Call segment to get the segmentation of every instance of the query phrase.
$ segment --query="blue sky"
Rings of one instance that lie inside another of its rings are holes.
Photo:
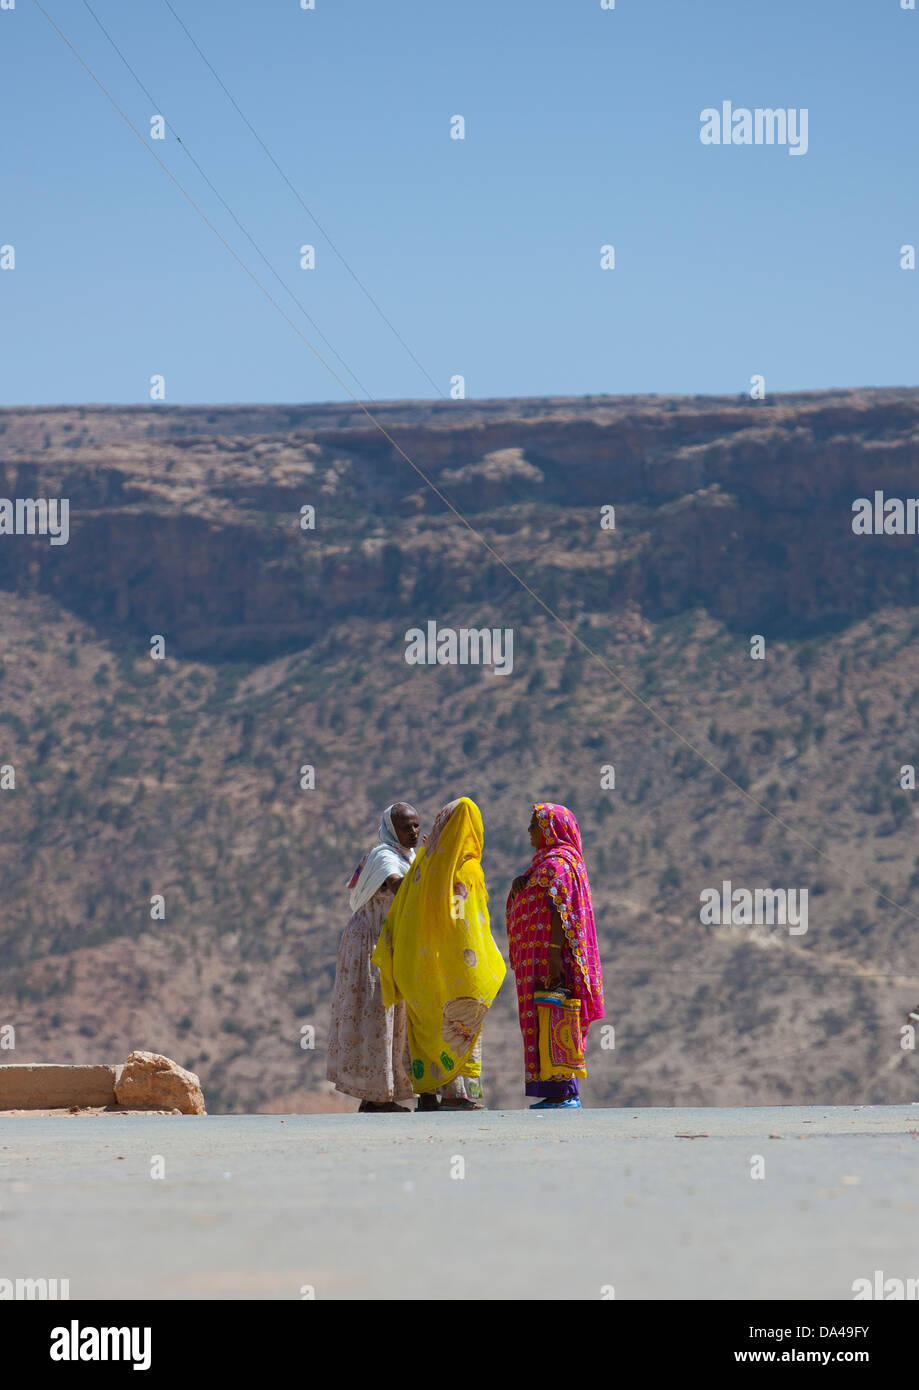
[[[174,7],[283,169],[444,395],[459,372],[469,397],[611,393],[738,393],[760,372],[769,391],[915,383],[919,273],[899,269],[899,246],[919,242],[918,14],[892,0],[617,0],[613,12],[592,0],[320,0],[307,12],[294,0],[172,0]],[[0,272],[0,403],[149,402],[150,377],[164,375],[167,402],[310,402],[348,397],[188,205],[31,0],[0,11],[0,244],[15,246],[16,269]],[[150,143],[281,305],[319,347],[318,338],[184,155],[178,133],[272,264],[374,399],[433,397],[438,394],[368,303],[251,135],[162,0],[89,0],[168,121],[168,140]],[[728,99],[736,106],[808,108],[809,151],[801,158],[778,146],[702,146],[699,112]],[[144,134],[154,111],[80,0],[41,0],[88,65]],[[301,244],[316,245],[317,269],[299,269]],[[600,270],[602,244],[615,245],[616,270]],[[466,140],[448,138],[452,115],[466,118]]]

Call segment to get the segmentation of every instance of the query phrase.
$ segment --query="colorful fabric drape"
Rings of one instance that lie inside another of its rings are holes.
[[[463,796],[437,818],[427,845],[420,850],[394,901],[372,958],[379,969],[385,1005],[405,999],[414,1091],[420,1094],[438,1089],[458,1075],[479,1076],[482,1062],[472,1056],[486,1015],[506,973],[505,963],[491,936],[487,893],[481,863],[484,835],[481,814],[474,802]]]
[[[538,1018],[534,992],[549,977],[550,963],[551,908],[555,906],[564,930],[563,962],[567,985],[581,1005],[581,1026],[585,1039],[590,1023],[604,1015],[603,984],[589,882],[582,854],[580,831],[575,817],[567,807],[552,803],[534,804],[542,841],[525,876],[527,886],[508,897],[506,915],[511,964],[516,979],[520,1025],[524,1040],[526,1082],[540,1081]]]
[[[579,999],[567,997],[562,990],[534,991],[537,1011],[540,1081],[547,1082],[586,1076],[580,1016],[581,1010]]]

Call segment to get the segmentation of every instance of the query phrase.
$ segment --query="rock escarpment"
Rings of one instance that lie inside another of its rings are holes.
[[[904,389],[781,396],[771,401],[650,397],[380,406],[377,415],[407,454],[533,585],[568,612],[638,604],[654,619],[701,605],[733,627],[762,626],[797,636],[862,617],[877,606],[919,602],[915,538],[852,536],[851,501],[874,490],[910,496],[919,445],[919,392]],[[6,496],[70,497],[71,540],[55,548],[42,536],[0,545],[0,587],[48,593],[103,630],[168,631],[187,656],[262,658],[298,648],[350,615],[418,617],[418,604],[451,595],[470,607],[520,602],[520,590],[366,417],[344,407],[72,408],[0,411],[0,460]],[[616,506],[616,532],[599,531],[599,507]],[[302,507],[315,507],[315,528],[301,529]]]

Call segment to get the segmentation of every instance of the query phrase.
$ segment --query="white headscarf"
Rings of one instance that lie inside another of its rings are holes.
[[[390,876],[404,877],[415,856],[415,849],[403,847],[399,841],[392,823],[392,813],[395,803],[384,810],[378,832],[379,843],[371,849],[358,866],[348,886],[351,890],[349,901],[352,913],[359,911]]]

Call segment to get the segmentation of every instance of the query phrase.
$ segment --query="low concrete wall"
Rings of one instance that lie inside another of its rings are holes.
[[[0,1110],[19,1109],[42,1109],[116,1105],[115,1085],[123,1069],[121,1065],[14,1064],[0,1066]]]

